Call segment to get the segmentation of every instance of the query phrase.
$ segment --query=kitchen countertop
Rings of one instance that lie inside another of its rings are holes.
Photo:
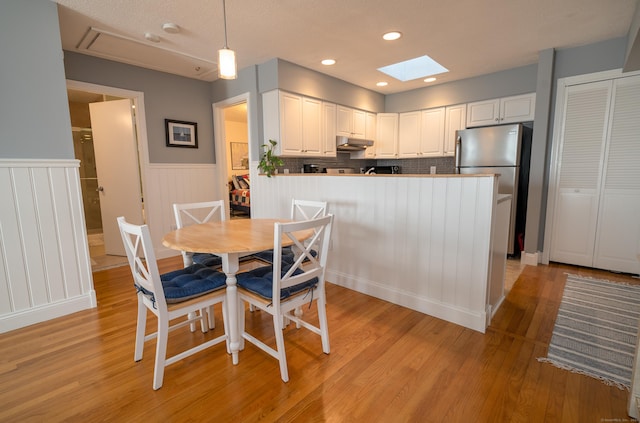
[[[424,177],[429,178],[433,177],[438,178],[447,177],[445,178],[455,177],[459,177],[463,178],[468,177],[492,177],[500,175],[498,174],[369,174],[369,175],[357,173],[351,174],[339,174],[317,173],[279,173],[272,176],[276,177],[309,176],[319,176],[323,177],[327,176],[352,177],[364,177],[368,178],[375,177]]]

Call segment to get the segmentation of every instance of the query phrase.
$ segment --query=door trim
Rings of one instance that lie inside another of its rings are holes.
[[[250,106],[250,91],[212,104],[212,109],[214,125],[215,152],[216,164],[221,193],[223,193],[225,204],[225,209],[228,214],[229,210],[229,201],[227,179],[227,160],[226,162],[227,146],[225,140],[225,130],[224,109],[242,103],[247,103],[247,124],[249,153],[249,172],[251,181],[257,175],[252,172],[252,165],[253,161],[252,152],[253,137],[251,121],[252,114]],[[252,197],[252,207],[254,202]]]

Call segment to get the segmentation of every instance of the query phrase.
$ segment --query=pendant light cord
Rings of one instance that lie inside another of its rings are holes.
[[[226,2],[227,1],[223,0],[223,11],[224,31],[224,48],[227,49],[228,49],[227,40],[227,30],[226,11]]]

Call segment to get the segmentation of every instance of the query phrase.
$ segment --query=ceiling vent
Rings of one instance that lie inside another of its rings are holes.
[[[157,45],[150,45],[145,42],[93,27],[90,27],[75,48],[80,52],[95,56],[142,67],[208,81],[214,81],[217,76],[217,66],[215,62],[193,56]]]

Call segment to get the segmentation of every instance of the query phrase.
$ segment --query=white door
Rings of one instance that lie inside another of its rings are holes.
[[[602,169],[602,157],[607,135],[607,119],[610,107],[611,80],[593,83],[571,86],[566,89],[564,101],[564,121],[557,124],[562,125],[556,187],[555,209],[552,224],[550,260],[565,263],[592,267],[594,250]]]
[[[129,223],[143,224],[142,202],[136,137],[130,99],[120,100],[89,104],[96,162],[105,251],[109,255],[126,255],[116,220],[117,216],[124,216]]]

